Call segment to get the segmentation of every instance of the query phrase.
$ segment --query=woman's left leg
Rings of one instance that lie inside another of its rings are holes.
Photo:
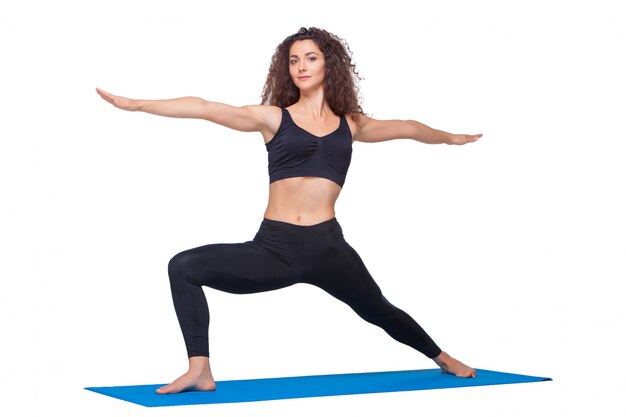
[[[341,228],[337,222],[337,227],[326,235],[320,235],[318,239],[310,239],[308,244],[309,266],[304,282],[317,286],[348,305],[361,317],[367,321],[380,327],[396,340],[414,348],[437,363],[445,372],[464,377],[473,377],[477,372],[472,368],[451,357],[441,349],[417,322],[403,310],[393,305],[385,298],[377,284],[372,277],[358,253],[345,241]]]
[[[440,354],[441,350],[433,340],[417,322],[403,310],[393,305],[387,300],[367,269],[357,252],[340,236],[331,247],[318,249],[320,258],[310,276],[306,282],[319,287],[348,305],[361,317],[365,320],[380,327],[396,340],[412,347],[432,359]]]

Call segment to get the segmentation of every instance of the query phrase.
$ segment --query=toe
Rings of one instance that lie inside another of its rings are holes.
[[[168,394],[172,392],[173,390],[173,386],[172,388],[171,384],[162,387],[156,390],[157,393],[160,394]]]

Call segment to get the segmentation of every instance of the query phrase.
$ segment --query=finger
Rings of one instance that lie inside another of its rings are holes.
[[[101,97],[106,101],[113,104],[113,101],[111,95],[103,91],[100,94]]]
[[[97,92],[102,96],[105,96],[110,94],[103,90],[102,89],[96,88]]]
[[[115,105],[115,102],[116,96],[113,95],[102,90],[101,96],[108,102],[114,105]]]

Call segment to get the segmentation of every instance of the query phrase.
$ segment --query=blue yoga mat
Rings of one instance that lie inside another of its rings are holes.
[[[477,376],[473,378],[461,378],[442,373],[440,369],[430,369],[426,370],[414,370],[362,373],[303,376],[244,380],[216,381],[217,391],[189,391],[176,394],[157,394],[154,390],[167,384],[102,387],[86,387],[85,389],[105,395],[149,407],[244,402],[341,395],[451,388],[544,381],[550,381],[551,378],[539,377],[477,369]]]

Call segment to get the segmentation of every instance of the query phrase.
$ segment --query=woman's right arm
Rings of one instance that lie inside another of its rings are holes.
[[[113,95],[96,87],[96,90],[101,97],[118,108],[129,111],[140,111],[166,117],[204,119],[240,131],[260,131],[272,124],[272,115],[269,106],[253,105],[238,107],[222,103],[207,101],[199,97],[185,97],[172,99],[154,100],[139,100]]]

